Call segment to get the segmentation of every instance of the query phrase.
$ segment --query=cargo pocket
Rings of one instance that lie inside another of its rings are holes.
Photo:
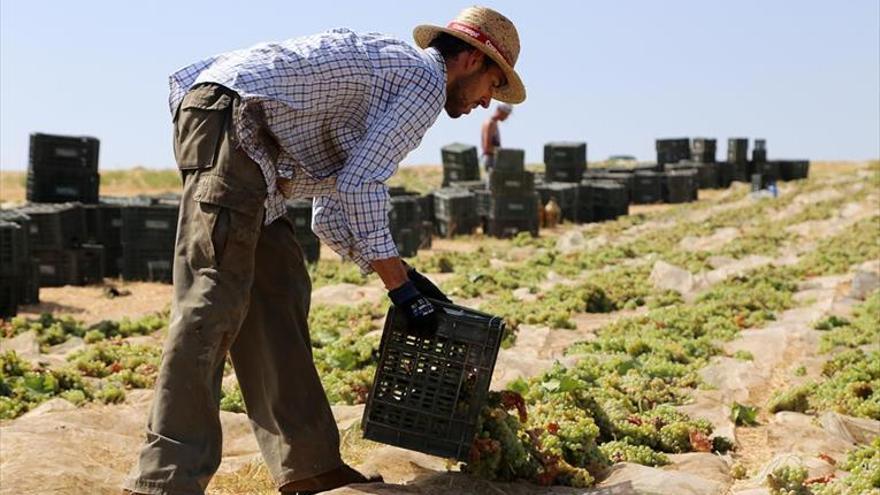
[[[231,113],[232,98],[227,89],[214,85],[203,85],[190,90],[185,96],[181,103],[176,117],[174,143],[175,157],[180,170],[208,169],[215,165],[226,126]]]
[[[200,236],[211,245],[205,246],[210,264],[216,268],[244,274],[252,270],[253,257],[263,220],[263,202],[266,194],[259,190],[255,191],[225,176],[207,174],[199,176],[194,198],[202,221],[202,228],[206,235]]]

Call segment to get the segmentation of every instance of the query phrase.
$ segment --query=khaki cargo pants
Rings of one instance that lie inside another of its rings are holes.
[[[238,103],[237,95],[224,87],[210,84],[195,87],[184,98],[175,119],[175,153],[184,182],[173,265],[173,299],[170,324],[152,406],[147,422],[146,441],[124,487],[135,492],[153,494],[202,494],[221,462],[222,435],[218,411],[225,358],[230,353],[253,430],[266,463],[278,486],[340,467],[338,430],[313,363],[307,321],[310,302],[311,284],[301,249],[295,240],[292,223],[284,217],[267,226],[263,223],[266,186],[258,165],[236,146],[231,114]]]

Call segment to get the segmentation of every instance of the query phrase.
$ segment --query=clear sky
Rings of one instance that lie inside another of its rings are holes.
[[[823,1],[683,1],[486,1],[513,20],[520,33],[522,49],[517,67],[527,86],[529,97],[502,126],[503,145],[525,149],[528,162],[540,162],[544,142],[558,140],[587,141],[589,159],[604,159],[610,154],[632,154],[643,160],[653,160],[655,137],[702,136],[719,138],[719,158],[726,152],[726,137],[766,137],[770,158],[861,159],[880,157],[880,4],[877,0]],[[106,1],[48,1],[0,0],[0,169],[26,169],[30,132],[87,134],[101,138],[101,168],[172,167],[170,116],[167,109],[167,75],[177,68],[211,54],[338,27],[385,32],[410,41],[413,26],[423,22],[444,24],[469,3],[374,0],[348,1]],[[489,112],[480,109],[455,121],[443,114],[404,164],[439,163],[441,145],[456,141],[478,144],[479,125]]]

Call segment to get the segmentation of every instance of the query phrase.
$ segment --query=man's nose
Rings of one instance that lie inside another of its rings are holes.
[[[482,97],[479,101],[480,105],[484,108],[488,108],[491,101],[491,92],[490,95]]]

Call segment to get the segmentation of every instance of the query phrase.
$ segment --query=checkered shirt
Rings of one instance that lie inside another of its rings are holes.
[[[446,66],[441,55],[435,49],[419,50],[401,41],[378,33],[358,34],[346,29],[337,29],[312,36],[264,44],[207,58],[170,75],[170,108],[173,116],[186,92],[197,83],[217,83],[236,91],[242,98],[233,122],[241,147],[261,168],[268,188],[265,223],[269,224],[286,213],[285,198],[314,197],[312,226],[315,233],[344,258],[356,262],[365,273],[372,271],[369,261],[399,256],[388,225],[389,198],[385,182],[396,172],[399,162],[419,144],[425,132],[434,122],[445,105]],[[259,138],[262,128],[269,131],[282,148],[276,159]]]

